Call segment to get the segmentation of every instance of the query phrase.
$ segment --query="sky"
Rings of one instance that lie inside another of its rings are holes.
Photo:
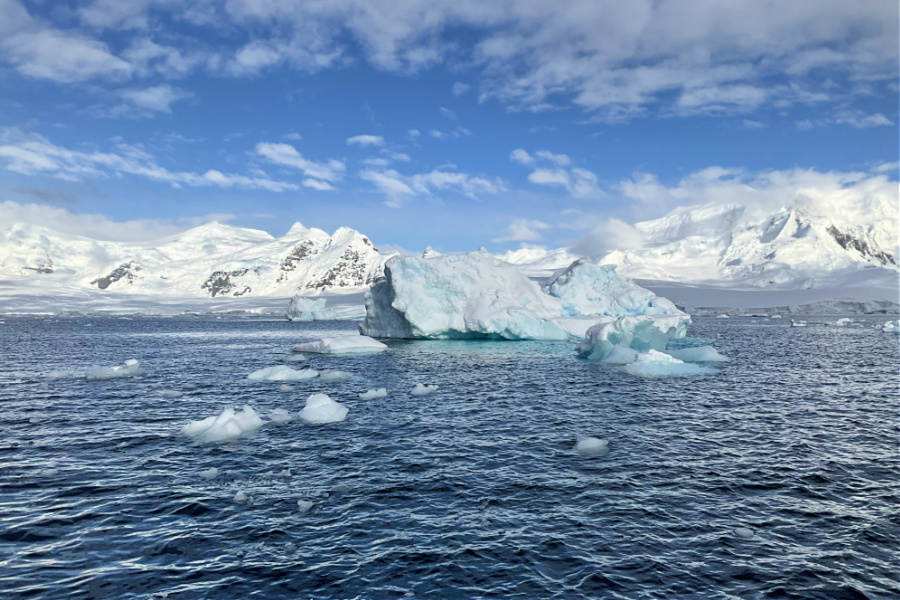
[[[898,3],[884,0],[730,0],[583,1],[505,0],[117,0],[0,0],[0,229],[19,220],[107,239],[154,239],[213,219],[282,236],[295,221],[330,231],[345,225],[367,234],[379,247],[420,251],[428,244],[442,251],[514,249],[524,245],[609,247],[628,223],[660,217],[679,205],[744,198],[747,186],[776,198],[789,197],[811,186],[896,189],[898,153]]]

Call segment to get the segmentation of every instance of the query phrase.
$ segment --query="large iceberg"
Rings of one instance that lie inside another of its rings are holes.
[[[366,295],[366,318],[360,328],[362,334],[379,338],[437,339],[485,339],[577,341],[583,338],[588,329],[600,322],[614,321],[616,317],[644,315],[651,321],[662,317],[666,323],[679,322],[682,336],[691,319],[668,301],[616,274],[615,270],[584,259],[577,261],[543,287],[527,277],[515,266],[480,250],[472,253],[424,257],[394,257],[385,264],[385,279],[375,284]]]

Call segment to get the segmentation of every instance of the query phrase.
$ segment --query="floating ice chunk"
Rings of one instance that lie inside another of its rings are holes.
[[[755,532],[751,528],[743,527],[739,527],[734,530],[734,534],[738,537],[744,539],[750,539],[755,537]]]
[[[885,333],[889,333],[900,334],[900,321],[889,321],[882,326],[881,331]]]
[[[580,434],[577,438],[577,442],[574,448],[578,453],[586,455],[598,455],[608,453],[608,440],[595,437],[581,436]]]
[[[600,362],[611,364],[631,364],[636,360],[639,354],[636,350],[623,346],[613,346],[610,351]]]
[[[716,349],[708,345],[707,346],[693,347],[671,350],[667,350],[666,353],[682,361],[695,363],[698,362],[726,362],[731,359],[719,353]]]
[[[272,367],[261,369],[250,374],[247,379],[257,381],[298,381],[318,377],[319,372],[308,367],[304,367],[298,370],[293,369],[284,365],[280,365]]]
[[[363,354],[383,352],[388,349],[386,345],[370,337],[362,335],[350,335],[346,336],[319,339],[315,341],[298,344],[292,347],[292,352],[304,352],[326,354]]]
[[[320,380],[326,382],[342,382],[347,380],[353,377],[352,373],[345,371],[334,370],[336,371],[328,371],[320,373]]]
[[[782,315],[778,314],[771,315],[770,319],[779,319],[783,318]]]
[[[90,381],[120,378],[135,377],[143,374],[138,361],[134,359],[129,359],[122,365],[110,367],[96,366],[89,367],[85,372],[85,379]]]
[[[438,389],[438,385],[424,385],[418,382],[415,387],[411,392],[413,396],[428,396],[437,393]]]
[[[263,425],[263,421],[251,407],[245,405],[241,411],[236,413],[233,408],[226,408],[219,416],[212,416],[200,421],[193,421],[182,427],[181,434],[207,441],[230,441],[255,431]]]
[[[54,477],[59,474],[59,470],[55,468],[45,468],[36,472],[36,476],[49,477]]]
[[[68,372],[60,370],[50,370],[46,375],[47,379],[55,380],[67,378],[72,376],[72,374]]]
[[[286,468],[279,472],[278,475],[284,478],[291,478],[292,474],[290,468]]]
[[[333,400],[325,394],[313,394],[307,400],[305,406],[301,411],[299,415],[300,419],[307,423],[316,424],[321,424],[339,422],[343,421],[346,417],[348,411],[347,407]]]
[[[633,375],[644,377],[694,376],[715,373],[715,369],[685,362],[667,354],[650,349],[647,353],[640,354],[637,360],[633,363],[624,367],[625,371]]]
[[[380,388],[376,389],[371,389],[364,393],[359,394],[357,398],[364,400],[381,399],[387,397],[387,392],[386,388]]]
[[[171,399],[179,398],[183,396],[182,392],[174,390],[163,390],[160,394],[161,397]]]
[[[198,386],[197,385],[192,383],[188,383],[183,386],[183,389],[189,391],[196,390]]]
[[[204,479],[213,479],[219,476],[219,470],[214,467],[199,472],[200,477]]]
[[[246,505],[249,501],[249,496],[242,490],[236,493],[233,499],[233,503],[237,505]]]
[[[303,362],[307,360],[303,354],[294,354],[283,358],[283,362]]]
[[[326,312],[326,300],[322,298],[315,299],[297,295],[290,300],[285,316],[288,320],[297,322],[312,321],[322,319]]]
[[[291,414],[287,410],[280,408],[274,408],[270,413],[269,417],[271,422],[277,424],[282,424],[290,422],[292,418]]]
[[[595,360],[603,360],[618,346],[629,348],[638,352],[645,352],[651,349],[661,351],[665,349],[670,340],[684,337],[691,320],[687,314],[676,315],[640,315],[606,319],[588,329],[583,340],[577,345],[576,350],[580,357]],[[619,359],[624,358],[620,352]]]
[[[804,321],[796,320],[791,320],[791,327],[806,327],[808,322]]]
[[[300,513],[305,513],[312,509],[314,505],[314,503],[310,501],[301,499],[302,500],[298,500],[298,509]]]
[[[726,319],[730,318],[730,316],[726,314],[723,313],[716,316],[716,318],[722,319]]]
[[[288,393],[294,391],[295,387],[287,384],[283,384],[279,387],[279,391],[284,393]]]
[[[839,319],[834,323],[835,326],[840,327],[844,327],[853,322],[854,321],[850,318],[845,318],[847,317]]]

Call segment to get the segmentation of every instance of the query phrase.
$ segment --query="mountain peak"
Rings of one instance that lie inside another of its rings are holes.
[[[310,229],[306,227],[299,221],[294,223],[286,234],[287,235],[299,235],[307,233]]]

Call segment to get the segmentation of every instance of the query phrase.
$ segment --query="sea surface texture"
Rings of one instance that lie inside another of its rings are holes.
[[[278,383],[246,380],[254,370],[282,364],[292,344],[324,335],[354,332],[355,323],[303,323],[247,318],[5,318],[0,330],[0,598],[339,599],[425,598],[806,599],[899,598],[898,542],[900,538],[898,428],[898,337],[873,328],[888,318],[861,318],[844,328],[832,319],[807,318],[808,326],[791,328],[789,319],[697,318],[689,334],[733,359],[706,377],[648,379],[576,358],[570,343],[389,341],[389,352],[365,356],[307,356],[315,369],[350,371],[355,377],[343,382],[299,381],[289,393]],[[230,442],[202,443],[179,434],[184,423],[249,403],[265,420],[275,407],[294,412],[295,420]],[[312,392],[324,392],[350,409],[345,422],[313,426],[296,421],[296,415]],[[139,359],[143,377],[86,382],[83,371],[91,365],[111,366]],[[609,453],[585,457],[574,450],[578,433],[608,439]],[[418,398],[410,393],[416,383],[439,385],[438,394]],[[384,399],[358,400],[357,394],[384,386],[389,392]],[[249,497],[245,505],[232,501],[240,490]],[[305,513],[297,501],[313,503]]]

